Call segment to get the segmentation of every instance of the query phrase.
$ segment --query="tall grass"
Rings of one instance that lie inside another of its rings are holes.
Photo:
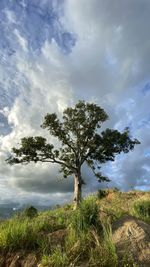
[[[50,212],[48,217],[48,212],[41,215],[35,217],[31,219],[27,215],[26,217],[24,212],[7,221],[2,222],[0,225],[0,249],[3,250],[7,251],[11,250],[15,251],[20,249],[27,250],[32,250],[37,249],[40,251],[49,251],[50,249],[50,245],[47,238],[47,234],[55,231],[60,229],[64,229],[66,225],[65,214],[62,212],[55,211],[57,212],[55,213],[59,215],[54,217],[54,213],[55,212],[51,213]]]
[[[77,210],[73,212],[71,217],[70,218],[70,224],[73,229],[78,233],[85,231],[89,231],[87,230],[91,227],[98,227],[100,226],[99,213],[99,208],[97,203],[96,202],[96,198],[93,196],[87,198],[81,202],[80,206]]]
[[[25,220],[21,222],[16,219],[12,219],[0,225],[0,248],[6,250],[12,250],[25,249],[23,250],[33,249],[37,248],[38,244],[38,240],[37,229],[31,225],[28,219]]]
[[[135,215],[136,215],[140,218],[142,219],[150,222],[150,200],[141,200],[143,201],[138,201],[134,203],[134,211]]]

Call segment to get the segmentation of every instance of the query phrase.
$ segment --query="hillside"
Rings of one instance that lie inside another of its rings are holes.
[[[90,196],[85,199],[78,210],[73,211],[71,204],[51,210],[37,213],[32,210],[16,215],[10,219],[0,223],[0,267],[10,266],[13,267],[42,267],[46,266],[59,267],[75,266],[84,267],[90,266],[101,267],[128,267],[146,267],[150,266],[150,192],[146,192],[132,191],[127,193],[121,192],[115,189],[110,190],[101,190],[95,195]]]

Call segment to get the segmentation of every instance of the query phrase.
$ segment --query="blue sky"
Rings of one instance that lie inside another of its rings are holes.
[[[149,133],[150,123],[150,112],[149,108],[150,98],[150,62],[149,58],[150,44],[149,30],[150,24],[150,3],[146,0],[113,0],[79,0],[15,0],[0,0],[0,30],[1,34],[0,43],[0,196],[0,203],[4,203],[14,201],[19,203],[34,202],[41,204],[58,203],[71,199],[73,187],[71,179],[63,181],[56,166],[41,165],[15,166],[11,167],[5,164],[5,160],[12,146],[16,146],[22,136],[43,134],[49,138],[47,134],[39,126],[42,122],[44,115],[48,112],[57,112],[60,117],[64,108],[75,103],[79,99],[95,102],[103,107],[111,118],[103,127],[118,128],[121,132],[126,126],[130,126],[132,135],[141,141],[141,145],[129,154],[118,156],[115,162],[106,164],[102,169],[112,180],[109,186],[117,186],[125,191],[134,188],[150,190],[149,167],[150,143]],[[97,190],[100,186],[84,166],[83,175],[87,180],[87,186],[84,190],[85,192]]]

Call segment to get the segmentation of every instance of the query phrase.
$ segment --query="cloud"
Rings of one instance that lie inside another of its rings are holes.
[[[33,168],[32,164],[24,167],[20,166],[11,167],[5,164],[5,160],[11,147],[17,145],[21,137],[31,135],[44,135],[49,138],[48,133],[40,128],[44,115],[48,112],[58,112],[59,116],[65,107],[74,103],[79,99],[96,102],[104,108],[110,117],[105,126],[112,127],[122,130],[127,126],[131,126],[131,134],[141,141],[141,145],[127,155],[118,156],[115,162],[103,166],[103,172],[113,179],[111,184],[126,190],[133,187],[149,188],[148,168],[150,147],[149,138],[149,123],[150,119],[149,108],[150,94],[148,89],[149,75],[149,33],[150,20],[149,16],[150,4],[145,0],[121,1],[117,0],[113,1],[83,0],[79,1],[73,0],[63,1],[34,1],[30,3],[26,1],[16,1],[13,7],[6,1],[0,16],[3,21],[3,39],[0,43],[0,57],[1,61],[0,70],[1,75],[0,84],[0,128],[0,163],[0,171],[1,175],[0,184],[13,196],[16,189],[16,195],[23,201],[23,197],[35,199],[39,196],[40,201],[47,200],[48,192],[57,199],[70,198],[73,186],[73,180],[58,181],[58,168],[53,166],[39,164]],[[97,189],[99,186],[85,167],[83,173],[87,180],[86,192]],[[53,137],[49,139],[54,143]],[[1,194],[5,197],[4,190]]]

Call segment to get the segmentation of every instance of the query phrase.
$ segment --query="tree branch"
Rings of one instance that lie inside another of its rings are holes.
[[[72,166],[70,166],[64,162],[56,159],[55,158],[51,160],[49,160],[46,158],[44,159],[40,159],[39,161],[43,162],[52,163],[56,163],[62,165],[63,165],[69,169],[77,170],[76,169],[76,168]]]

